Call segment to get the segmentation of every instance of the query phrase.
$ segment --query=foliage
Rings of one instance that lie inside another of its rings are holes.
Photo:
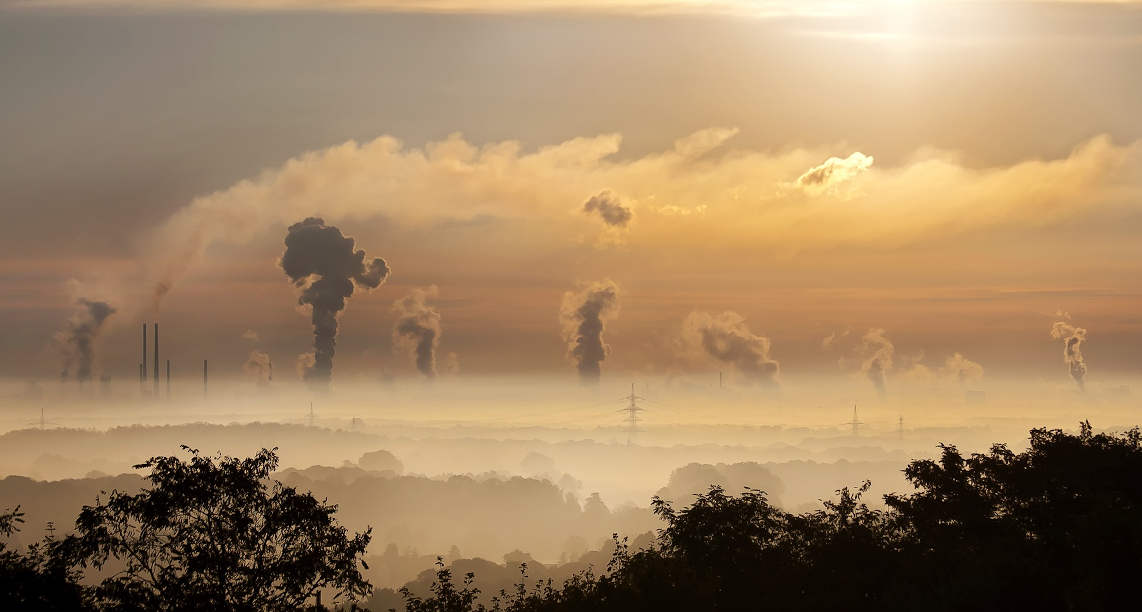
[[[601,576],[584,571],[558,587],[548,582],[525,588],[526,573],[515,591],[493,599],[490,609],[479,603],[470,573],[460,590],[450,584],[451,575],[440,563],[431,597],[421,600],[406,594],[412,612],[529,612],[607,610],[1023,610],[1113,610],[1134,608],[1132,587],[1142,568],[1142,436],[1136,428],[1121,434],[1095,434],[1085,422],[1077,435],[1042,428],[1031,431],[1029,450],[1018,454],[1001,445],[966,458],[952,446],[943,446],[939,461],[914,461],[904,471],[917,492],[886,496],[887,511],[871,509],[860,500],[869,483],[855,491],[843,489],[815,513],[790,514],[772,506],[763,492],[749,489],[734,497],[715,485],[680,511],[656,497],[653,511],[666,522],[654,547],[632,552],[619,539],[612,562]]]
[[[56,541],[47,537],[43,541],[32,545],[23,553],[10,548],[0,539],[0,601],[16,609],[29,610],[81,610],[89,607],[84,592],[78,582],[79,576],[63,564],[54,553]],[[18,530],[18,525],[24,523],[23,514],[18,506],[13,510],[0,511],[0,538],[6,539]]]
[[[350,535],[333,517],[337,507],[268,479],[278,462],[275,450],[262,450],[253,458],[210,457],[183,446],[191,458],[154,457],[135,468],[149,468],[150,488],[132,496],[115,490],[103,501],[83,508],[76,522],[76,533],[60,543],[60,555],[83,568],[94,568],[108,574],[93,590],[98,606],[112,610],[294,610],[306,606],[321,590],[333,595],[333,601],[354,602],[369,593],[372,587],[361,576],[358,559],[370,540],[369,532]]]

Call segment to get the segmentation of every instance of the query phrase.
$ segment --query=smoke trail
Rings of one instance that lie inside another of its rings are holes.
[[[941,369],[942,375],[955,377],[960,384],[965,384],[972,380],[977,380],[983,376],[984,369],[980,364],[969,359],[957,352],[947,358]]]
[[[689,345],[699,347],[708,355],[721,362],[730,364],[752,381],[769,385],[776,384],[780,367],[778,362],[769,356],[771,346],[770,339],[752,334],[742,316],[730,310],[716,315],[704,312],[690,312],[683,324],[683,337]]]
[[[304,379],[320,385],[328,385],[331,378],[339,314],[344,309],[346,299],[353,294],[355,285],[373,290],[388,278],[390,270],[385,260],[377,257],[366,263],[364,250],[354,250],[354,239],[343,236],[338,227],[325,225],[321,218],[310,217],[289,227],[285,241],[286,249],[280,260],[281,267],[294,285],[304,289],[298,303],[311,305],[314,330],[313,364],[304,370]]]
[[[393,332],[394,343],[407,349],[413,354],[417,370],[426,377],[433,378],[437,375],[436,357],[441,331],[439,312],[426,303],[429,298],[435,298],[439,292],[434,285],[424,289],[414,288],[409,294],[394,302],[392,309],[398,316]]]
[[[1081,348],[1086,339],[1087,329],[1076,327],[1066,321],[1057,321],[1052,326],[1050,334],[1053,339],[1062,339],[1064,344],[1063,358],[1068,367],[1071,376],[1081,391],[1085,391],[1085,376],[1087,372],[1087,367]]]
[[[268,353],[255,349],[250,352],[247,360],[243,365],[243,371],[256,380],[259,386],[264,386],[269,384],[272,380],[272,362]]]
[[[564,338],[568,345],[568,356],[576,366],[583,381],[597,381],[601,374],[601,365],[610,351],[602,338],[606,321],[617,317],[619,309],[619,286],[609,279],[600,282],[581,284],[578,291],[564,293],[560,313],[560,319]]]
[[[633,217],[631,209],[623,205],[617,196],[613,192],[606,190],[592,197],[584,204],[583,212],[589,214],[597,212],[606,225],[613,227],[625,228]]]
[[[94,360],[94,344],[102,329],[104,322],[117,311],[106,302],[79,298],[76,303],[83,308],[70,318],[65,328],[56,334],[56,339],[64,351],[64,367],[61,373],[61,378],[66,380],[73,365],[75,366],[75,379],[81,382],[91,379]]]
[[[885,330],[880,328],[873,328],[868,330],[862,338],[857,350],[861,361],[861,370],[874,385],[879,394],[883,397],[887,393],[886,382],[887,374],[893,368],[894,346],[885,336]]]

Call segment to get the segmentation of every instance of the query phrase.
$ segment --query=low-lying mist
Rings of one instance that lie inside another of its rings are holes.
[[[2,388],[5,408],[0,417],[0,506],[22,505],[29,527],[21,537],[35,539],[49,520],[65,532],[82,506],[93,502],[100,491],[136,489],[147,485],[131,467],[152,456],[178,454],[180,445],[233,456],[249,456],[261,448],[277,448],[282,462],[276,478],[339,505],[339,519],[350,529],[374,528],[375,586],[398,587],[429,567],[436,555],[499,561],[523,554],[536,563],[572,562],[607,546],[607,535],[616,533],[636,538],[660,526],[648,507],[655,495],[682,505],[714,483],[736,494],[747,487],[766,491],[773,503],[796,512],[814,508],[840,488],[873,481],[867,499],[877,504],[880,494],[909,488],[901,470],[909,460],[935,456],[942,442],[972,453],[1000,441],[1022,449],[1031,426],[1073,429],[1085,418],[1101,429],[1120,430],[1137,421],[1137,402],[1125,382],[1090,382],[1083,393],[1067,381],[1008,380],[966,385],[899,381],[883,395],[864,378],[783,380],[781,386],[743,386],[714,373],[707,377],[634,377],[633,383],[606,379],[598,385],[541,377],[495,378],[440,377],[430,382],[337,380],[329,392],[315,392],[301,383],[247,379],[217,380],[176,379],[155,394],[151,385],[6,381]],[[637,422],[629,422],[633,391]]]

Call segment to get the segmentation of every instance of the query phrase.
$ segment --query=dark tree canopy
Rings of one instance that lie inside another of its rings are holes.
[[[0,512],[0,605],[19,610],[83,610],[88,604],[83,589],[78,583],[78,574],[72,571],[53,554],[57,543],[50,538],[29,547],[23,552],[9,548],[3,541],[18,530],[18,525],[23,523],[23,514],[18,507]]]
[[[681,511],[657,498],[653,509],[666,523],[654,547],[632,552],[620,541],[610,565],[603,574],[580,573],[560,586],[544,583],[501,594],[486,608],[478,602],[472,575],[459,588],[451,584],[451,574],[441,566],[429,598],[406,597],[410,612],[464,612],[487,609],[508,612],[667,610],[930,611],[974,610],[1105,611],[1137,608],[1134,586],[1142,569],[1142,436],[1136,428],[1121,434],[1094,434],[1085,422],[1077,435],[1043,428],[1031,431],[1029,449],[1018,454],[999,444],[986,453],[964,457],[956,448],[944,445],[939,461],[913,461],[905,472],[917,490],[910,495],[886,495],[887,510],[872,510],[860,500],[869,483],[854,491],[843,489],[819,511],[795,515],[773,507],[763,492],[750,489],[735,497],[714,486]]]
[[[319,591],[325,591],[326,603],[355,602],[372,590],[359,571],[360,559],[370,539],[369,533],[350,535],[334,518],[337,507],[268,478],[279,462],[274,451],[264,449],[252,458],[210,457],[183,446],[190,456],[188,461],[175,456],[153,458],[135,468],[149,468],[150,488],[132,496],[113,490],[106,500],[84,508],[76,522],[76,534],[61,542],[62,553],[79,566],[104,570],[107,575],[93,590],[97,604],[103,609],[188,610],[294,610],[311,604]]]

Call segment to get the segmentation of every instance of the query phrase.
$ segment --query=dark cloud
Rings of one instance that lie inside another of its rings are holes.
[[[731,365],[751,381],[766,384],[776,384],[780,368],[779,363],[769,357],[771,344],[768,338],[753,334],[738,313],[729,311],[714,315],[704,312],[691,312],[683,322],[683,336],[689,344],[695,345],[705,354],[720,362]]]
[[[564,337],[568,344],[568,355],[576,365],[582,379],[586,381],[597,381],[601,374],[601,364],[606,358],[610,351],[603,338],[606,321],[616,318],[619,310],[619,287],[611,279],[598,282],[582,284],[577,291],[564,293],[560,314],[560,318]]]
[[[633,214],[630,208],[622,204],[617,195],[610,191],[604,191],[588,199],[583,207],[583,211],[589,214],[596,213],[608,226],[622,228],[626,228],[632,218]]]
[[[437,373],[436,354],[441,334],[440,316],[439,312],[427,304],[427,299],[436,297],[438,292],[435,285],[424,289],[414,289],[407,295],[394,302],[393,311],[398,314],[393,332],[395,344],[406,347],[413,354],[417,371],[430,378],[435,377]]]
[[[82,382],[91,379],[95,356],[95,341],[101,332],[105,321],[117,311],[106,302],[79,298],[76,304],[82,308],[73,315],[64,329],[57,333],[56,338],[64,353],[64,365],[60,378],[68,378],[73,367],[75,379]]]
[[[1056,321],[1052,326],[1050,333],[1052,338],[1063,340],[1064,346],[1063,357],[1072,378],[1081,390],[1085,390],[1085,376],[1087,372],[1087,366],[1081,349],[1082,345],[1086,340],[1087,330],[1073,325],[1065,321]]]
[[[338,316],[345,306],[346,299],[353,295],[355,286],[373,290],[386,280],[390,272],[388,264],[379,257],[367,262],[364,250],[354,250],[354,239],[342,235],[337,227],[325,225],[323,219],[311,217],[289,227],[285,241],[286,249],[280,260],[281,267],[294,285],[304,289],[298,303],[311,305],[314,330],[313,364],[304,369],[304,378],[314,383],[327,385],[331,378],[338,325]]]

